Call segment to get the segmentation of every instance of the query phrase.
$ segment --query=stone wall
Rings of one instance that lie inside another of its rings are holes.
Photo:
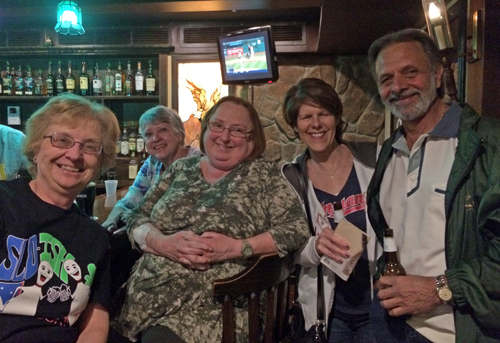
[[[286,123],[282,114],[282,101],[287,90],[301,79],[308,77],[314,77],[321,78],[334,87],[343,103],[343,120],[348,124],[343,137],[348,141],[377,141],[384,135],[384,107],[378,96],[376,86],[371,76],[366,60],[366,56],[353,56],[351,57],[338,57],[332,63],[312,66],[304,65],[283,65],[279,67],[280,78],[277,82],[267,85],[253,86],[253,103],[260,115],[264,127],[267,140],[267,148],[264,156],[280,163],[290,160],[305,149],[300,139],[296,138],[293,131]],[[252,90],[250,88],[249,92],[250,98]]]

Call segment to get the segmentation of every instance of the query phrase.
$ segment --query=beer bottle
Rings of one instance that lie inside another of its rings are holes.
[[[394,233],[392,229],[388,228],[383,231],[384,240],[383,242],[384,246],[384,250],[383,254],[385,263],[382,271],[382,275],[387,276],[405,276],[406,272],[403,266],[399,261],[397,253],[397,249],[396,244],[394,238]]]

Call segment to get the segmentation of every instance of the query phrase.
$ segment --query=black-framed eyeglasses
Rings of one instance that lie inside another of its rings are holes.
[[[99,155],[102,151],[103,148],[101,143],[91,141],[85,142],[80,142],[65,134],[59,133],[54,133],[43,137],[44,138],[50,138],[51,144],[55,147],[66,149],[72,148],[76,143],[80,143],[80,150],[86,154],[95,155]]]
[[[241,127],[232,127],[228,128],[224,127],[221,123],[215,122],[209,122],[208,125],[209,129],[214,132],[218,133],[222,133],[224,130],[228,130],[231,136],[239,138],[245,138],[254,131],[245,131],[245,129]]]

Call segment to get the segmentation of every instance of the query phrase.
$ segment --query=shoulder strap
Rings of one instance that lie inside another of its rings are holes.
[[[313,224],[308,195],[308,189],[305,176],[302,171],[301,166],[297,163],[293,163],[294,169],[297,174],[299,182],[299,190],[302,195],[306,212],[308,223],[309,228],[311,235],[315,235],[314,225]],[[317,320],[320,325],[325,325],[325,315],[324,292],[323,275],[322,264],[320,263],[317,267]]]

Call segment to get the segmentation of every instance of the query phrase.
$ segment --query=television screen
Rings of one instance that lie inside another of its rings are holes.
[[[263,26],[235,32],[222,36],[218,37],[218,50],[221,68],[223,84],[244,84],[269,83],[278,80],[279,75],[274,43],[270,26]]]

